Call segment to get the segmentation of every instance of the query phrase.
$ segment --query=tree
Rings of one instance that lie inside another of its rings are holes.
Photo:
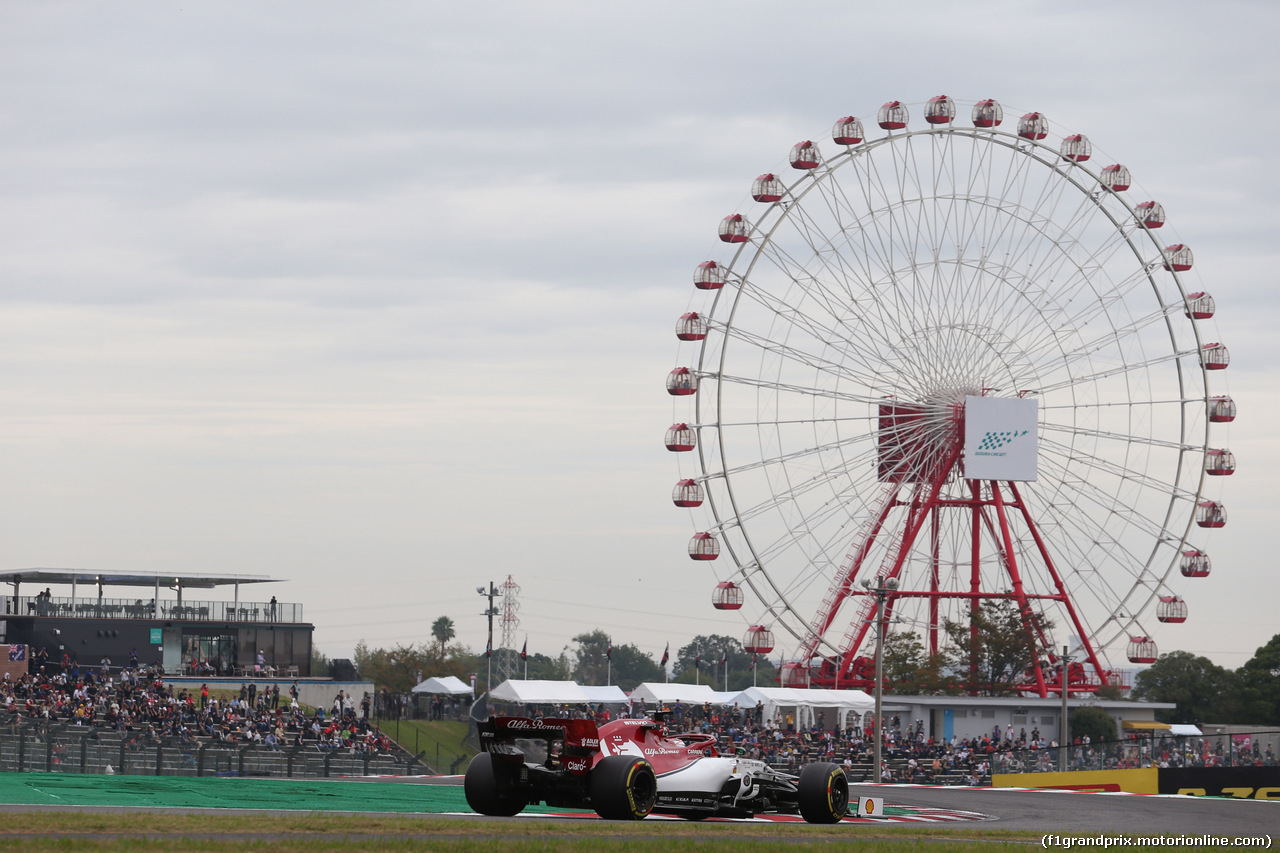
[[[632,644],[615,645],[611,637],[599,629],[572,638],[577,645],[575,653],[576,662],[573,671],[574,678],[583,684],[600,685],[608,681],[627,691],[642,682],[662,680],[662,670],[655,661]],[[612,658],[608,657],[612,648]]]
[[[446,616],[441,616],[436,619],[432,625],[431,632],[437,642],[438,653],[442,659],[445,655],[445,649],[448,642],[454,638],[456,634],[453,620]]]
[[[313,644],[311,652],[311,657],[309,674],[313,677],[327,677],[329,674],[329,669],[330,659],[320,649]]]
[[[1072,740],[1088,736],[1092,745],[1107,741],[1114,741],[1118,739],[1116,719],[1098,706],[1083,706],[1069,710],[1069,736]]]
[[[931,655],[926,654],[923,643],[914,632],[895,632],[886,635],[883,659],[883,672],[886,680],[897,693],[918,695],[959,692],[959,685],[953,674],[955,656],[952,650],[943,650]]]
[[[573,668],[566,647],[556,659],[540,653],[529,653],[527,661],[520,661],[520,677],[524,679],[525,665],[527,663],[528,678],[532,680],[545,680],[562,681],[571,679]]]
[[[964,671],[966,687],[972,694],[992,696],[1016,695],[1016,685],[1022,682],[1037,660],[1045,671],[1051,665],[1035,639],[1050,632],[1053,623],[1042,614],[1030,611],[1023,613],[1012,599],[985,600],[970,622],[945,621],[944,627],[957,652],[956,665]]]
[[[1225,722],[1235,715],[1239,693],[1238,679],[1235,674],[1215,664],[1207,658],[1179,650],[1160,655],[1156,662],[1136,676],[1133,698],[1161,702],[1177,703],[1175,709],[1157,710],[1156,717],[1162,723],[1185,723]]]
[[[1236,672],[1238,679],[1240,703],[1239,718],[1229,721],[1261,725],[1280,725],[1280,634],[1276,634],[1266,645],[1257,649],[1253,657]]]
[[[431,663],[438,660],[427,646],[399,645],[392,649],[369,649],[361,639],[354,649],[354,661],[362,678],[372,682],[378,690],[385,688],[393,693],[409,693],[420,681],[423,673],[431,670]]]
[[[729,691],[741,690],[756,684],[763,686],[777,686],[777,669],[766,657],[747,653],[736,638],[715,634],[696,636],[693,641],[678,650],[672,661],[674,680],[683,683],[699,683],[712,685],[714,689],[723,690],[725,683],[725,667],[720,665],[722,660],[727,662]],[[756,669],[752,670],[753,658]]]

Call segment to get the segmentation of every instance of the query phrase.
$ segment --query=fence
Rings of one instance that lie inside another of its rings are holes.
[[[256,744],[236,744],[207,740],[168,738],[147,741],[130,734],[59,723],[21,721],[9,723],[0,729],[0,772],[37,771],[100,774],[199,776],[223,775],[277,777],[311,777],[427,774],[433,770],[416,756],[352,752],[347,749],[322,750],[315,744],[274,748]]]
[[[1244,733],[1207,734],[1199,736],[1172,736],[1156,731],[1127,739],[1086,745],[1070,745],[1066,747],[1066,768],[1062,766],[1062,747],[995,751],[990,756],[991,770],[996,773],[1021,773],[1154,767],[1221,767],[1276,766],[1280,731],[1255,731]]]

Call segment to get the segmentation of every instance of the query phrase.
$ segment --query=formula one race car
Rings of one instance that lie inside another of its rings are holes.
[[[496,717],[477,723],[482,751],[469,763],[464,782],[466,800],[474,811],[488,815],[512,816],[531,804],[590,809],[608,820],[641,820],[653,811],[696,820],[712,816],[751,817],[762,812],[798,813],[810,823],[837,823],[845,816],[849,801],[849,785],[842,768],[830,763],[811,763],[797,776],[778,772],[762,761],[720,755],[713,736],[701,734],[667,734],[664,713],[652,719],[619,719],[598,727],[594,721],[547,718]]]

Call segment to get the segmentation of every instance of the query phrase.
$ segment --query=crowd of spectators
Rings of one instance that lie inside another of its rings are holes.
[[[954,737],[944,740],[926,736],[923,720],[905,724],[899,715],[886,715],[882,728],[883,781],[925,784],[990,784],[991,773],[1047,772],[1059,769],[1060,745],[1034,727],[1030,730],[997,727],[978,737]],[[761,706],[746,709],[676,704],[669,707],[668,728],[672,733],[692,732],[716,734],[722,754],[741,750],[746,757],[762,760],[777,768],[793,772],[813,761],[828,761],[843,765],[856,781],[869,780],[873,765],[874,723],[868,718],[864,725],[826,726],[821,712],[810,727],[797,730],[793,716],[784,713],[767,720]],[[1235,748],[1207,738],[1167,738],[1155,741],[1138,737],[1095,745],[1085,736],[1069,746],[1069,763],[1074,770],[1152,767],[1275,765],[1276,759],[1271,746],[1261,747],[1257,741]],[[526,707],[519,712],[529,716],[593,717],[601,724],[616,716],[645,715],[654,710],[641,705],[615,712],[603,707],[571,706]]]
[[[244,683],[236,690],[185,689],[166,683],[160,669],[143,666],[112,671],[109,666],[83,670],[74,664],[65,671],[29,673],[18,678],[0,681],[0,717],[10,728],[26,722],[70,725],[120,733],[129,748],[139,750],[160,743],[176,744],[185,756],[201,743],[210,742],[239,745],[258,745],[274,751],[294,747],[324,751],[346,750],[354,755],[404,753],[370,718],[368,696],[361,702],[339,690],[330,708],[308,708],[299,704],[296,681],[282,694],[277,683],[260,691],[255,681]]]
[[[842,765],[855,781],[868,781],[873,764],[874,732],[869,718],[866,725],[827,726],[820,711],[810,727],[797,729],[794,717],[784,713],[767,720],[762,705],[746,708],[675,703],[669,707],[668,730],[672,733],[692,732],[716,735],[722,754],[742,753],[745,757],[762,760],[779,769],[794,772],[813,761],[828,761]],[[899,715],[886,716],[882,740],[883,781],[929,784],[985,784],[990,782],[991,756],[995,749],[991,737],[936,740],[925,736],[922,720],[905,727]],[[601,724],[617,716],[648,715],[653,709],[640,704],[616,713],[607,709],[568,706],[528,707],[521,713],[538,716],[593,717]]]

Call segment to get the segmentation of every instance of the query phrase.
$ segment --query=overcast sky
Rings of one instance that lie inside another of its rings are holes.
[[[486,629],[475,587],[512,576],[522,588],[518,643],[554,656],[577,634],[598,627],[655,655],[700,633],[742,634],[743,620],[709,608],[710,575],[684,555],[691,520],[668,499],[677,468],[660,443],[673,409],[662,383],[678,352],[671,327],[690,302],[689,271],[716,249],[715,227],[798,139],[826,139],[836,116],[872,117],[883,101],[997,97],[1010,115],[1037,109],[1128,166],[1196,254],[1195,280],[1218,299],[1217,333],[1233,357],[1220,388],[1237,400],[1241,417],[1215,442],[1234,451],[1241,469],[1222,489],[1231,523],[1208,540],[1213,576],[1176,585],[1192,610],[1186,625],[1158,625],[1161,650],[1181,648],[1236,668],[1277,632],[1275,538],[1280,500],[1277,280],[1280,183],[1277,162],[1280,6],[1270,2],[1033,2],[807,3],[308,3],[3,3],[0,14],[0,566],[263,574],[288,579],[272,590],[282,601],[301,602],[323,652],[345,658],[360,639],[373,646],[426,642],[435,617],[451,616],[463,643],[482,651]]]

